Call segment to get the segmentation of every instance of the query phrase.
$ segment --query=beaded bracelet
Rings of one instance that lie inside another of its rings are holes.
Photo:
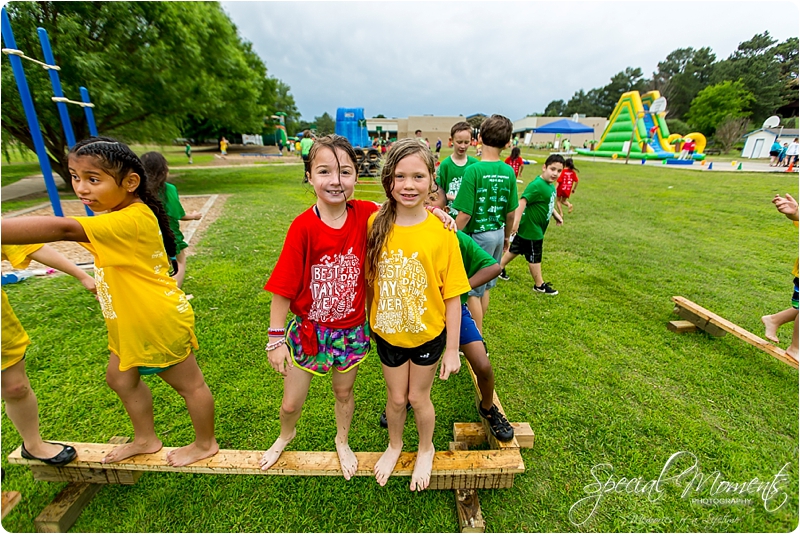
[[[282,338],[274,342],[267,344],[265,351],[270,352],[276,349],[285,344],[285,340],[286,339]]]
[[[286,329],[284,328],[268,328],[268,335],[271,336],[282,336],[286,333]]]
[[[438,207],[428,205],[424,208],[430,212],[430,213],[434,213],[434,212],[437,208]]]

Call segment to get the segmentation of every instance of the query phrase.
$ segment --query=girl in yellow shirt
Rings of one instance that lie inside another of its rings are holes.
[[[22,457],[29,459],[37,459],[50,465],[59,466],[67,464],[75,458],[76,452],[74,448],[68,445],[43,441],[39,429],[39,415],[37,398],[31,387],[26,371],[24,359],[27,347],[32,342],[11,307],[6,292],[2,289],[2,378],[0,384],[7,415],[22,438]],[[14,268],[25,269],[34,260],[71,275],[80,280],[86,289],[95,293],[95,282],[89,275],[51,247],[40,244],[22,245],[2,245],[2,259],[10,262]]]
[[[461,368],[458,351],[461,317],[460,295],[471,290],[463,265],[457,237],[426,212],[425,201],[430,194],[435,173],[433,153],[414,138],[397,141],[388,153],[380,178],[388,200],[371,219],[367,245],[366,277],[370,285],[368,299],[370,326],[382,367],[387,389],[387,418],[390,444],[373,469],[378,483],[383,487],[391,475],[402,451],[407,401],[414,409],[419,437],[418,453],[410,485],[412,492],[428,488],[435,450],[432,441],[435,418],[430,392],[440,357],[442,362],[439,376],[443,381]]]
[[[69,168],[75,193],[93,212],[105,212],[97,217],[23,217],[2,221],[2,243],[21,244],[65,240],[78,242],[94,255],[97,295],[108,330],[110,357],[105,380],[121,399],[132,422],[135,435],[133,442],[116,447],[102,461],[106,463],[116,462],[138,454],[157,452],[163,446],[155,431],[151,391],[139,376],[156,373],[184,398],[194,427],[196,438],[193,443],[170,452],[166,459],[171,466],[187,465],[217,453],[218,446],[214,436],[214,402],[192,350],[198,347],[194,331],[194,315],[191,306],[171,275],[177,267],[175,241],[161,202],[148,191],[146,174],[139,158],[124,144],[107,137],[95,137],[77,143],[69,152]]]

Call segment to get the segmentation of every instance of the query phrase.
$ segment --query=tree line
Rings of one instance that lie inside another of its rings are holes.
[[[671,129],[682,133],[698,131],[708,136],[714,136],[723,146],[731,138],[730,127],[742,132],[733,136],[735,141],[750,126],[759,127],[766,118],[775,114],[785,119],[798,117],[798,37],[792,37],[780,43],[766,31],[743,43],[726,59],[718,60],[710,48],[679,48],[667,55],[650,78],[645,78],[641,68],[629,67],[612,77],[609,84],[585,92],[580,88],[568,101],[556,100],[549,103],[543,113],[530,115],[557,116],[570,116],[576,113],[588,116],[608,117],[613,111],[621,95],[626,92],[658,90],[668,101],[667,123]]]
[[[116,136],[129,142],[170,142],[178,136],[200,140],[245,132],[261,133],[270,117],[278,111],[286,113],[287,129],[295,128],[300,116],[288,85],[269,74],[265,65],[217,2],[13,2],[5,5],[18,46],[27,56],[43,60],[36,28],[43,27],[49,35],[65,97],[79,101],[79,86],[87,87],[91,95],[97,127],[102,134]],[[56,107],[51,100],[52,92],[48,71],[24,61],[24,68],[53,169],[69,183],[66,167],[66,141]],[[34,149],[9,60],[5,55],[0,65],[1,87],[0,123],[4,148],[8,148],[9,136],[29,149]],[[77,106],[68,106],[76,139],[87,137],[89,132],[83,110]]]

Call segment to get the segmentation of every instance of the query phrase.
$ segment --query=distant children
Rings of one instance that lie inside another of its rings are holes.
[[[227,156],[227,149],[229,145],[229,143],[227,139],[223,136],[219,144],[220,148],[221,155],[223,158]]]
[[[523,183],[519,179],[524,169],[524,161],[520,154],[521,154],[520,148],[516,147],[512,148],[510,156],[506,158],[505,163],[511,166],[513,170],[518,183]]]
[[[437,158],[440,153],[442,146],[442,141],[440,137],[438,137],[437,140],[435,147],[435,151]]]
[[[796,259],[793,271],[793,291],[791,299],[791,307],[775,314],[763,316],[762,321],[765,326],[765,337],[775,343],[780,343],[776,332],[783,324],[794,322],[791,345],[786,349],[786,354],[795,360],[798,360],[798,275],[798,260]],[[798,224],[798,203],[791,195],[787,194],[783,197],[776,195],[772,200],[779,212],[794,222],[796,228]]]
[[[179,197],[176,186],[166,182],[169,172],[169,167],[166,159],[160,152],[147,152],[140,157],[148,178],[148,185],[153,195],[159,198],[169,219],[169,224],[174,236],[177,253],[176,257],[178,268],[174,276],[179,288],[181,288],[186,275],[186,250],[188,246],[184,239],[180,226],[180,220],[197,220],[201,219],[201,214],[196,212],[186,214]]]
[[[426,212],[425,202],[433,189],[434,161],[432,152],[413,139],[402,139],[390,149],[381,173],[381,180],[387,200],[371,221],[367,247],[367,280],[370,285],[369,322],[386,383],[389,445],[374,467],[376,479],[382,487],[387,483],[401,454],[407,402],[413,406],[419,440],[418,450],[410,484],[411,491],[423,491],[429,484],[435,450],[432,440],[435,423],[435,411],[430,398],[430,392],[440,358],[442,363],[438,378],[445,380],[460,368],[458,349],[461,314],[459,296],[470,288],[461,260],[456,236],[442,227],[440,222]]]
[[[784,164],[786,155],[788,148],[788,143],[784,143],[780,150],[778,157],[778,162],[777,160],[776,166],[785,166]]]
[[[493,115],[482,122],[478,140],[484,147],[482,160],[468,167],[452,207],[459,212],[456,218],[458,228],[471,236],[483,249],[499,262],[504,252],[508,249],[515,212],[518,206],[518,198],[516,178],[512,168],[500,159],[501,151],[510,143],[513,126],[509,119],[500,115]],[[483,318],[487,312],[490,298],[490,291],[496,284],[496,279],[470,291],[468,305],[479,331],[483,332]]]
[[[71,446],[59,443],[43,441],[40,432],[38,402],[27,375],[25,358],[30,339],[11,307],[6,292],[2,289],[2,376],[0,383],[6,413],[22,439],[21,454],[23,458],[38,460],[52,466],[60,466],[71,462],[76,456],[76,450]],[[25,269],[34,260],[71,275],[79,280],[88,291],[97,293],[94,279],[50,246],[39,244],[29,245],[2,245],[2,259],[9,261],[15,269]]]
[[[190,144],[188,141],[185,146],[185,153],[188,159],[188,163],[191,164],[193,163],[192,153],[192,149]]]
[[[466,154],[472,140],[472,126],[463,120],[451,126],[450,140],[453,144],[453,153],[442,161],[437,169],[436,182],[446,196],[446,201],[450,208],[450,216],[455,217],[458,213],[450,206],[458,193],[464,174],[469,166],[480,160]]]
[[[135,434],[133,442],[114,447],[103,459],[104,463],[117,462],[138,454],[158,452],[163,446],[154,429],[153,403],[150,388],[141,380],[142,375],[157,374],[184,398],[195,430],[195,442],[167,453],[166,460],[172,466],[183,466],[216,454],[218,446],[214,436],[214,401],[193,353],[198,346],[194,330],[194,313],[184,294],[170,275],[177,264],[169,259],[178,254],[168,218],[161,203],[148,189],[146,172],[140,160],[127,145],[107,137],[92,137],[73,146],[68,155],[69,170],[76,195],[95,213],[108,212],[92,217],[22,217],[2,220],[2,244],[23,244],[65,240],[78,242],[94,255],[97,295],[108,330],[110,357],[105,381],[117,393],[130,417]]]
[[[310,150],[314,143],[314,140],[312,136],[311,131],[307,129],[303,133],[302,138],[300,142],[300,149],[301,157],[304,163],[304,172],[303,183],[308,182],[309,170],[309,156]]]
[[[778,158],[779,158],[782,147],[777,137],[776,137],[770,148],[769,154],[770,156],[770,166],[777,166],[779,162]]]
[[[557,180],[557,186],[556,191],[557,199],[556,210],[563,220],[563,214],[562,205],[566,205],[568,209],[568,213],[572,213],[573,207],[569,200],[572,193],[576,192],[578,180],[577,169],[574,165],[572,158],[567,158],[564,162],[564,167]]]
[[[563,168],[565,161],[561,155],[553,154],[548,157],[543,166],[541,175],[528,184],[520,199],[513,226],[514,238],[508,251],[504,253],[501,262],[501,279],[506,280],[510,279],[505,270],[506,266],[519,255],[523,255],[529,264],[529,269],[535,283],[533,290],[548,295],[557,295],[558,291],[553,288],[549,282],[544,282],[541,267],[544,235],[552,215],[558,225],[563,224],[563,219],[554,209],[556,197],[556,189],[554,185]]]

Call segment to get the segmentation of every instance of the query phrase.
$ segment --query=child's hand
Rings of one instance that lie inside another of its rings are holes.
[[[455,220],[446,212],[440,208],[438,206],[430,212],[440,220],[440,221],[444,223],[445,228],[451,231],[455,231],[458,229]]]
[[[81,282],[85,289],[95,295],[97,294],[96,284],[94,278],[90,276],[86,275],[85,277],[81,278]]]
[[[287,365],[292,365],[291,356],[285,343],[268,353],[268,357],[271,367],[280,374],[285,377],[287,376],[288,369]]]
[[[792,220],[798,220],[798,203],[792,196],[787,193],[784,198],[777,194],[772,201],[778,210]]]
[[[442,360],[439,377],[442,380],[447,380],[451,374],[454,374],[459,372],[461,365],[459,354],[457,349],[445,349]]]

